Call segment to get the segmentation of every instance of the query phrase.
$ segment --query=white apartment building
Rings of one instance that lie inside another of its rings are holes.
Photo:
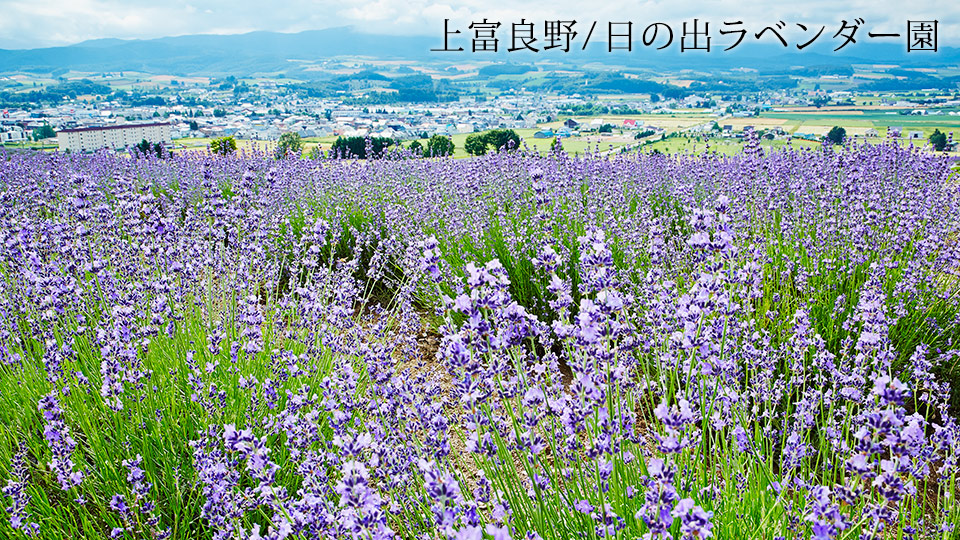
[[[19,126],[4,126],[0,128],[0,144],[16,143],[29,140],[28,134]]]
[[[91,151],[103,148],[123,148],[135,145],[145,140],[151,143],[157,143],[172,144],[170,123],[148,123],[146,124],[135,124],[65,129],[58,132],[57,137],[60,151]]]

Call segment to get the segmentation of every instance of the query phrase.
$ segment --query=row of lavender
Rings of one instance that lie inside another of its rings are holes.
[[[948,382],[957,368],[960,321],[960,191],[945,161],[891,145],[852,147],[839,152],[762,152],[753,140],[739,156],[587,155],[501,153],[470,160],[275,160],[266,155],[129,160],[120,156],[13,155],[0,160],[0,459],[9,516],[3,536],[153,538],[703,538],[950,538],[954,533],[960,432]]]

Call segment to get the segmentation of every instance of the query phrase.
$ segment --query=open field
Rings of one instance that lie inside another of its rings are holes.
[[[880,109],[861,107],[851,110],[841,110],[829,109],[817,111],[806,108],[788,111],[764,111],[760,117],[740,120],[755,120],[758,125],[777,125],[790,132],[799,132],[823,135],[834,126],[844,127],[849,135],[863,135],[868,128],[874,128],[881,137],[885,136],[888,127],[901,127],[905,137],[908,131],[923,131],[924,141],[937,129],[945,133],[952,131],[960,137],[960,117],[947,114],[935,115],[909,115],[899,114],[899,110],[892,110],[888,107]]]
[[[657,151],[668,154],[687,154],[696,155],[715,152],[720,154],[731,155],[742,152],[746,143],[743,139],[711,139],[707,141],[699,141],[694,137],[676,137],[662,140],[652,141],[641,146],[642,152],[650,152]],[[821,147],[821,143],[797,139],[789,142],[794,149],[816,149]],[[776,140],[770,141],[764,140],[759,143],[761,148],[768,150],[782,149],[788,145],[786,140]]]
[[[578,137],[563,138],[562,146],[566,152],[573,155],[582,154],[597,149],[598,143],[601,151],[609,150],[610,146],[617,148],[634,143],[633,139],[621,136],[605,137],[595,134]],[[533,135],[540,129],[514,129],[528,149],[545,154],[553,143],[554,138],[537,139]],[[455,146],[453,157],[458,158],[469,157],[464,148],[467,137],[474,134],[469,133],[465,134],[455,134],[450,137]],[[427,139],[418,139],[422,144],[426,145]],[[404,142],[405,147],[410,142]]]
[[[621,137],[602,137],[594,135],[590,136],[563,139],[563,147],[569,154],[582,154],[588,151],[595,151],[598,145],[601,151],[609,150],[611,146],[615,148],[634,143],[633,139]],[[534,129],[525,130],[521,129],[516,131],[529,149],[543,153],[549,150],[554,138],[544,139],[537,139],[533,137]],[[208,148],[211,139],[198,138],[196,139],[176,139],[175,151],[196,152],[203,152]],[[262,151],[271,152],[276,146],[276,141],[254,141],[243,139],[237,139],[238,145],[238,151],[249,152],[258,149]],[[312,150],[318,146],[326,152],[330,149],[337,137],[305,138],[303,155],[309,155]],[[465,140],[470,134],[456,134],[450,137],[455,144],[454,157],[459,158],[470,157],[464,149]],[[427,139],[418,139],[422,144],[426,145]],[[413,141],[403,141],[403,146],[407,146]]]
[[[662,128],[671,131],[692,127],[710,121],[717,121],[716,117],[703,114],[689,113],[691,114],[647,114],[625,115],[579,116],[560,115],[557,121],[541,124],[541,126],[551,128],[559,128],[566,119],[572,118],[579,123],[586,124],[595,119],[600,119],[615,126],[621,127],[624,119],[633,119],[644,124]]]
[[[198,152],[206,152],[209,148],[212,138],[182,138],[174,140],[174,151],[187,153]],[[274,151],[277,145],[276,141],[266,141],[243,139],[235,139],[237,142],[237,151],[243,153],[250,153],[255,150],[259,150],[267,153]]]

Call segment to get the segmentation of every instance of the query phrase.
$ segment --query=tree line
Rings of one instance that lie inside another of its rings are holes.
[[[392,149],[399,150],[404,148],[415,156],[428,157],[452,156],[457,147],[450,137],[438,134],[430,137],[425,143],[415,139],[405,147],[399,139],[384,137],[340,136],[332,144],[328,155],[342,158],[369,159],[382,156]],[[464,148],[468,154],[476,156],[485,154],[492,149],[496,151],[517,149],[520,144],[520,138],[513,129],[498,129],[487,132],[474,134],[467,137]],[[300,154],[305,147],[300,135],[293,132],[281,134],[275,153],[277,159]],[[210,144],[211,153],[221,155],[229,155],[237,151],[237,141],[232,135],[213,139]],[[318,158],[323,155],[318,146],[310,154],[310,158]]]

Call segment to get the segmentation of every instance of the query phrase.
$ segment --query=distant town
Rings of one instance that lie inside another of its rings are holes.
[[[338,137],[385,138],[400,142],[427,139],[437,135],[455,137],[497,129],[512,129],[538,150],[557,138],[574,142],[573,149],[585,149],[591,144],[633,147],[678,137],[700,139],[740,139],[746,130],[755,129],[767,141],[820,141],[836,126],[849,138],[890,137],[925,145],[940,132],[946,140],[935,149],[949,153],[958,151],[954,133],[960,134],[960,93],[936,88],[909,92],[866,92],[854,90],[824,90],[819,87],[743,92],[687,90],[673,97],[656,92],[592,95],[537,92],[524,87],[503,89],[495,94],[459,95],[454,98],[374,104],[384,93],[367,91],[336,97],[310,97],[284,79],[190,78],[183,80],[150,78],[154,86],[141,85],[133,92],[115,91],[106,83],[125,74],[102,74],[99,80],[80,77],[62,78],[48,88],[74,88],[55,103],[30,103],[20,107],[8,101],[0,116],[0,145],[9,148],[90,152],[105,148],[121,150],[141,142],[158,143],[170,151],[205,149],[212,139],[229,136],[248,143],[270,145],[286,133],[294,133],[308,143],[307,147],[325,150]],[[825,75],[820,80],[827,82],[837,76]],[[33,92],[41,97],[44,86]]]

